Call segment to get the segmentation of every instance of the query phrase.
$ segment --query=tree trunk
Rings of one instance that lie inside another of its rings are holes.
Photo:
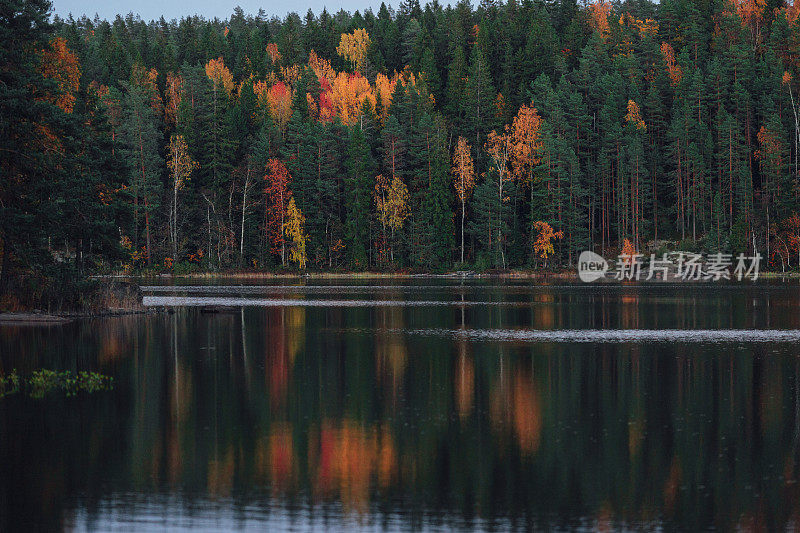
[[[241,221],[240,244],[240,268],[242,268],[243,264],[244,241],[245,231],[246,209],[247,203],[247,196],[250,180],[250,166],[248,165],[244,187],[243,192],[242,208]]]

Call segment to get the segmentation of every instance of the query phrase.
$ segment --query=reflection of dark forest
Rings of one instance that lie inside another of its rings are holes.
[[[410,330],[421,327],[460,328],[463,314],[456,308],[316,308],[286,307],[207,315],[185,309],[169,314],[99,320],[46,330],[0,330],[0,367],[93,369],[116,376],[115,391],[76,399],[36,402],[18,396],[0,403],[0,481],[2,529],[19,526],[20,517],[38,517],[54,528],[78,505],[91,514],[101,500],[126,492],[148,494],[180,492],[187,501],[209,498],[239,505],[266,505],[267,498],[299,505],[334,504],[355,517],[397,512],[418,526],[431,520],[454,523],[485,517],[544,527],[548,524],[651,524],[658,520],[680,529],[751,527],[781,528],[797,517],[798,379],[800,368],[793,345],[611,344],[531,344],[468,342],[448,337],[416,337]],[[585,293],[543,289],[531,297],[531,307],[464,311],[465,328],[574,327]],[[721,327],[738,327],[754,311],[737,305],[783,307],[786,292],[767,292],[758,300],[721,291],[701,300],[686,297],[673,313],[662,312],[674,303],[662,295],[661,327],[704,326],[710,309],[727,301],[734,313]],[[610,318],[594,317],[592,326],[630,327],[641,320],[650,324],[659,299],[631,292],[606,305]],[[774,312],[774,327],[796,327],[794,318]],[[598,303],[607,298],[597,294],[587,301]],[[485,297],[509,298],[488,292]]]

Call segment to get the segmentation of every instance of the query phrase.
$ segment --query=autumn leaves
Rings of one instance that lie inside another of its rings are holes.
[[[274,158],[268,161],[265,177],[265,227],[271,247],[271,251],[280,255],[282,265],[286,265],[288,260],[296,264],[299,268],[304,269],[307,261],[306,248],[305,217],[296,204],[289,187],[291,176],[283,162]],[[289,247],[287,256],[287,237]]]
[[[502,204],[509,201],[505,184],[512,180],[520,185],[529,187],[532,197],[536,187],[535,170],[540,161],[543,147],[540,136],[542,121],[535,107],[522,105],[511,125],[505,125],[501,131],[494,130],[489,133],[484,148],[492,163],[492,175],[495,180],[496,204],[501,206],[494,215],[499,218],[503,216]],[[475,185],[475,169],[468,141],[463,137],[459,137],[454,151],[452,163],[453,186],[461,206],[461,262],[464,263],[464,226],[466,205]],[[532,249],[536,256],[546,259],[553,251],[551,240],[563,237],[563,232],[554,232],[551,226],[544,222],[531,220],[531,235],[536,237]],[[488,242],[495,243],[504,267],[505,261],[503,226],[502,222],[489,226]]]

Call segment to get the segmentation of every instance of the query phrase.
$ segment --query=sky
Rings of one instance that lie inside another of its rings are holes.
[[[316,15],[325,8],[333,14],[341,9],[351,12],[358,10],[362,11],[370,7],[377,12],[382,0],[261,0],[172,0],[139,0],[135,2],[124,0],[89,1],[85,0],[51,0],[53,4],[53,12],[65,18],[71,13],[76,19],[85,14],[92,19],[96,13],[103,19],[113,20],[117,14],[125,15],[130,12],[140,15],[143,20],[159,19],[162,15],[168,20],[196,14],[209,18],[217,17],[221,19],[229,17],[237,5],[241,6],[245,13],[255,15],[261,7],[269,16],[276,15],[281,18],[291,11],[304,15],[310,7]],[[399,4],[398,0],[385,3],[394,7]]]

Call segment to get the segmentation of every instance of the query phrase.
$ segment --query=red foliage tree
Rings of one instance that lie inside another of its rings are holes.
[[[278,159],[273,158],[268,161],[265,178],[265,229],[267,238],[270,244],[272,253],[280,254],[282,264],[285,264],[286,254],[283,227],[285,221],[287,210],[292,194],[288,186],[291,180],[291,176],[283,162]]]

